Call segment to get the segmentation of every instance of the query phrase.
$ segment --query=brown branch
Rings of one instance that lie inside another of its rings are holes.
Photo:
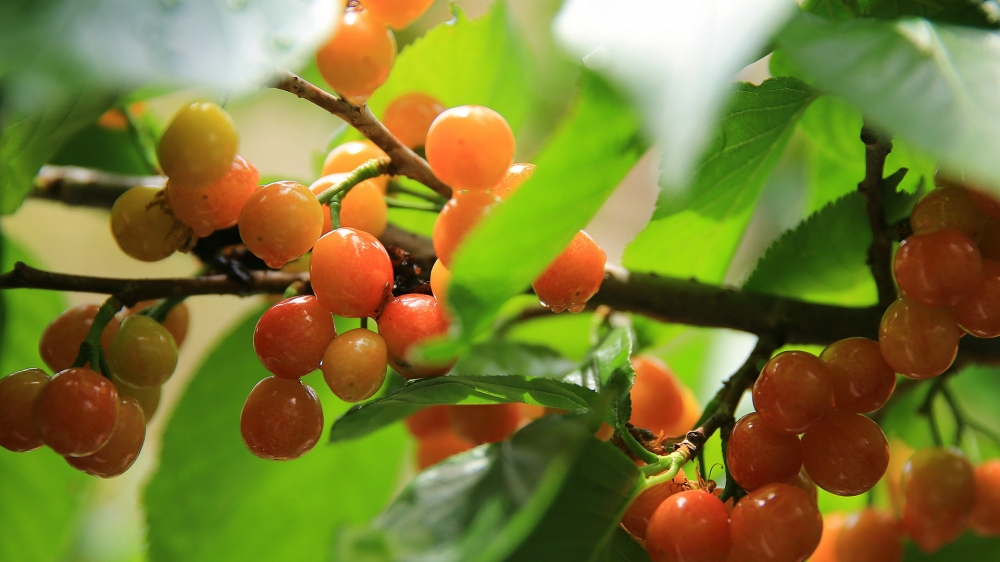
[[[392,161],[390,170],[393,175],[402,175],[420,182],[446,198],[451,198],[451,189],[435,177],[426,161],[400,142],[372,113],[367,105],[357,106],[327,92],[296,75],[286,70],[277,70],[272,87],[286,91],[308,101],[341,118],[384,151]]]
[[[859,183],[858,188],[865,198],[873,240],[868,253],[868,261],[878,292],[879,303],[883,308],[895,301],[896,293],[892,272],[892,239],[885,214],[883,195],[885,161],[892,148],[891,138],[881,133],[866,122],[861,131],[861,137],[866,149],[866,177]]]
[[[132,176],[109,173],[91,169],[69,166],[58,166],[46,165],[41,168],[35,179],[35,188],[30,195],[36,198],[58,201],[69,205],[105,208],[111,208],[119,196],[129,189],[136,186],[145,186],[162,187],[165,183],[166,178],[162,176]]]

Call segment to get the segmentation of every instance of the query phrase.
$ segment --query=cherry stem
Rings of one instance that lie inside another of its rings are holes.
[[[349,173],[344,179],[328,188],[318,195],[317,198],[321,204],[331,204],[335,201],[339,201],[356,185],[364,181],[378,177],[387,174],[391,163],[390,159],[382,157],[369,160],[359,166]]]
[[[117,295],[112,295],[102,304],[94,318],[86,337],[81,344],[79,353],[71,367],[80,367],[89,362],[92,370],[99,372],[107,378],[111,379],[111,373],[106,361],[101,344],[101,338],[104,330],[124,305]]]
[[[184,301],[187,297],[186,295],[180,295],[159,300],[156,304],[141,311],[139,314],[148,316],[153,319],[162,324],[172,309],[177,305]]]
[[[628,428],[623,428],[618,431],[618,434],[627,447],[641,460],[649,465],[659,462],[661,457],[650,451],[637,441]]]
[[[880,306],[888,306],[896,299],[896,291],[892,274],[892,238],[885,214],[883,191],[886,185],[884,178],[884,170],[886,158],[893,148],[890,136],[885,135],[866,122],[862,128],[860,137],[866,148],[866,173],[864,179],[858,184],[858,188],[865,198],[869,221],[873,237],[868,253],[868,263],[877,288],[879,302]]]

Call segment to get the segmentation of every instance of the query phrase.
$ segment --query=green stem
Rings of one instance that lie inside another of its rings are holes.
[[[443,209],[443,204],[435,203],[427,203],[407,201],[403,201],[388,197],[384,197],[388,207],[395,208],[424,211],[438,213]]]
[[[101,337],[106,326],[123,307],[122,301],[116,296],[112,295],[102,304],[96,315],[85,339],[80,347],[80,351],[72,367],[81,367],[89,362],[92,369],[99,372],[109,379],[111,374],[104,357],[101,345]]]
[[[640,469],[647,477],[644,486],[645,490],[666,482],[672,481],[687,460],[681,455],[673,452],[670,456],[661,457],[657,464],[648,465]],[[656,472],[647,473],[645,469],[649,468],[655,466],[660,470]]]
[[[366,180],[375,178],[388,173],[388,168],[391,162],[388,158],[378,158],[370,160],[359,166],[347,175],[344,179],[322,192],[317,197],[321,204],[330,204],[335,200],[341,199],[352,188],[359,183]]]
[[[171,310],[177,305],[185,300],[188,296],[175,296],[162,299],[152,306],[141,311],[139,314],[146,315],[162,324],[165,320]]]
[[[623,441],[634,454],[641,460],[649,465],[656,463],[660,460],[660,457],[654,453],[648,450],[639,443],[627,428],[623,428],[619,433]]]
[[[986,437],[996,444],[1000,445],[1000,436],[989,428],[974,420],[968,418],[953,392],[946,384],[942,383],[939,390],[951,410],[956,423],[956,431],[955,442],[956,446],[961,445],[963,433],[966,428],[972,429]]]

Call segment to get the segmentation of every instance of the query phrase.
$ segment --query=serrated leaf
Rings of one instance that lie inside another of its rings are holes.
[[[0,560],[27,562],[54,562],[65,559],[75,533],[86,495],[94,482],[92,478],[70,467],[63,458],[46,448],[24,453],[16,453],[0,448],[0,529]],[[32,367],[45,368],[38,354],[38,341],[47,324],[65,309],[65,301],[59,293],[44,290],[0,290],[0,377],[19,370]],[[8,240],[0,238],[0,266],[8,272],[16,261],[33,261]]]
[[[800,14],[780,34],[778,40],[796,66],[807,69],[818,85],[848,100],[876,124],[908,141],[955,169],[961,169],[1000,194],[1000,159],[995,158],[995,148],[1000,145],[1000,99],[995,95],[1000,79],[1000,42],[994,32],[978,29],[940,25],[918,19],[907,19],[891,22],[869,20],[833,21]]]
[[[813,89],[795,78],[783,77],[768,80],[760,85],[736,84],[723,116],[715,124],[715,136],[697,170],[693,186],[685,193],[662,192],[652,221],[626,249],[623,264],[630,269],[685,277],[690,276],[708,282],[721,281],[750,219],[761,188],[780,156],[800,115],[817,94]]]
[[[467,342],[489,325],[506,300],[521,293],[568,244],[575,234],[587,224],[646,148],[639,132],[639,121],[626,102],[597,76],[585,75],[574,103],[563,123],[535,160],[537,169],[534,175],[477,227],[463,243],[453,260],[448,299],[455,310],[458,340]]]
[[[665,2],[661,0],[630,0],[616,2],[613,11],[602,0],[572,0],[565,3],[554,24],[556,35],[571,53],[622,87],[642,110],[646,126],[662,155],[661,177],[665,185],[675,188],[688,184],[692,170],[712,137],[711,123],[725,101],[727,85],[741,68],[759,58],[772,35],[795,10],[794,4],[785,0],[703,0],[696,2]]]
[[[472,20],[460,11],[454,21],[438,25],[421,38],[404,48],[397,58],[389,78],[367,102],[376,116],[381,116],[387,104],[400,94],[415,91],[425,92],[435,96],[447,107],[470,104],[487,106],[501,114],[516,132],[520,128],[531,104],[530,71],[523,41],[516,33],[510,22],[505,2],[495,2],[484,16]]]
[[[376,514],[390,498],[406,439],[400,426],[351,443],[325,447],[326,434],[312,451],[291,462],[262,461],[248,452],[240,437],[240,411],[255,382],[268,376],[252,349],[252,335],[260,310],[242,321],[210,354],[195,375],[172,416],[164,438],[159,468],[146,491],[145,500],[149,526],[149,558],[154,562],[166,561],[319,560],[327,553],[332,532],[340,525],[364,523]],[[347,407],[326,391],[323,379],[316,373],[303,379],[318,392],[328,420]]]
[[[476,376],[450,375],[410,381],[395,393],[351,408],[334,423],[330,435],[330,440],[334,442],[359,438],[403,419],[427,406],[438,404],[490,404],[518,402],[567,410],[587,410],[600,404],[600,396],[590,389],[562,381],[542,378],[531,378],[512,374],[503,376]]]
[[[464,355],[455,366],[455,371],[464,375],[496,375],[517,374],[529,377],[543,377],[556,378],[575,369],[578,364],[564,357],[549,347],[502,340],[495,340],[473,346],[470,352]]]
[[[455,456],[421,473],[371,526],[381,537],[359,532],[371,544],[382,546],[392,554],[385,558],[402,562],[421,560],[490,562],[504,560],[587,560],[593,557],[598,546],[612,533],[640,475],[633,463],[609,444],[596,440],[579,420],[552,415],[535,422],[516,434],[509,442],[485,446]],[[355,552],[342,536],[337,547],[342,552]]]
[[[860,192],[855,191],[822,208],[793,229],[786,232],[763,255],[743,287],[747,291],[763,292],[817,302],[862,306],[873,304],[877,298],[875,287],[867,262],[867,252],[872,240],[865,200]],[[887,205],[897,209],[909,209],[915,201],[915,196],[895,192],[887,198]],[[897,214],[889,219],[901,218]]]

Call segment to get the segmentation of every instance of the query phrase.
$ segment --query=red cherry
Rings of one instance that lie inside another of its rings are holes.
[[[902,517],[903,526],[909,536],[927,553],[932,553],[960,536],[969,520],[975,505],[976,495],[976,481],[973,467],[964,455],[956,449],[931,448],[918,451],[903,466],[901,489],[904,503]]]
[[[65,457],[69,464],[82,471],[101,478],[111,478],[121,475],[131,467],[140,453],[145,438],[145,416],[139,402],[132,398],[121,398],[116,424],[108,442],[93,454],[80,457]]]
[[[37,395],[49,380],[48,375],[42,370],[32,368],[13,373],[0,380],[0,447],[17,452],[24,452],[39,448],[43,444],[32,421],[32,411]]]
[[[989,537],[1000,536],[1000,459],[993,459],[985,462],[975,469],[976,489],[976,501],[969,525],[978,535]]]
[[[308,295],[283,300],[270,308],[262,315],[255,328],[253,342],[256,353],[263,366],[277,376],[285,378],[298,378],[319,369],[325,351],[336,335],[333,319],[330,313],[315,296]]]
[[[953,306],[973,291],[979,283],[982,275],[982,262],[979,249],[969,237],[954,229],[941,229],[930,232],[912,235],[901,243],[894,259],[895,277],[902,293],[912,300],[930,306]]]
[[[37,395],[33,409],[33,423],[44,443],[63,456],[85,456],[98,451],[110,438],[118,416],[119,396],[112,382],[95,372],[85,368],[73,368],[58,373],[52,377]]]
[[[816,503],[803,491],[788,484],[774,483],[747,494],[736,506],[731,515],[732,560],[744,562],[802,562],[813,552],[819,543],[822,534],[823,520]]]
[[[723,503],[714,495],[702,490],[691,490],[674,494],[663,501],[653,514],[647,530],[647,549],[653,562],[726,562],[730,552],[730,532],[729,515]]]
[[[250,393],[241,413],[240,423],[242,436],[246,446],[255,456],[270,460],[288,460],[300,457],[311,449],[318,441],[323,429],[323,412],[314,390],[297,379],[270,377],[259,382]]]
[[[775,431],[765,424],[758,413],[751,413],[738,420],[731,435],[727,450],[727,465],[734,479],[746,490],[751,491],[770,483],[787,483],[798,474],[802,466],[802,454],[801,445],[797,436]]]
[[[434,297],[421,294],[407,294],[394,299],[387,305],[378,320],[379,331],[385,341],[388,353],[389,363],[396,372],[408,379],[442,375],[450,370],[452,364],[416,364],[410,354],[413,347],[433,337],[446,335],[450,326],[444,309]]]
[[[878,343],[867,338],[855,337],[841,340],[830,345],[821,353],[820,358],[829,367],[834,390],[836,409],[861,413],[871,412],[880,408],[888,401],[895,387],[897,377],[895,370],[886,363]]]
[[[840,560],[856,562],[901,562],[904,556],[903,533],[901,526],[890,512],[867,508],[847,516],[839,533],[836,546],[837,555]]]
[[[803,434],[801,441],[804,468],[816,485],[832,493],[843,496],[855,496],[870,490],[886,472],[889,462],[889,447],[885,436],[878,424],[863,415],[838,410],[816,423]]]
[[[793,434],[801,433],[834,409],[834,390],[830,371],[826,364],[810,353],[799,351],[788,351],[779,354],[768,361],[753,387],[752,394],[754,406],[763,421],[773,430]]]

